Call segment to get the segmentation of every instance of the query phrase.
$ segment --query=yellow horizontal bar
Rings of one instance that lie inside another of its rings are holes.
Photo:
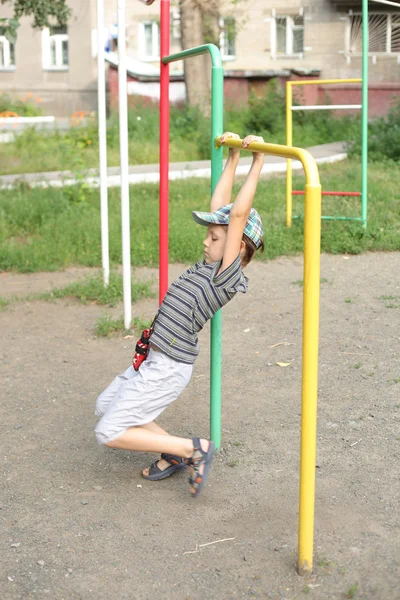
[[[363,79],[359,78],[355,78],[353,79],[334,79],[318,80],[320,79],[310,80],[288,81],[286,85],[307,85],[324,84],[322,85],[329,84],[353,83],[361,83]]]
[[[245,149],[242,148],[242,139],[234,139],[228,138],[222,145],[219,136],[215,140],[215,144],[217,148],[224,146],[252,152],[261,152],[265,154],[277,156],[284,158],[299,160],[302,164],[304,169],[307,183],[312,186],[319,186],[320,184],[318,169],[314,159],[308,151],[301,148],[274,144],[253,142]]]

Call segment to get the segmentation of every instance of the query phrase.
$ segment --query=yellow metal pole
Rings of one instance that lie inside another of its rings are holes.
[[[362,78],[353,78],[349,79],[329,79],[321,80],[317,79],[311,80],[300,80],[289,82],[293,85],[324,85],[331,84],[354,83],[358,83],[362,82]]]
[[[319,305],[320,271],[321,187],[321,185],[312,185],[306,184],[305,189],[304,261],[303,331],[302,370],[302,405],[301,428],[300,461],[300,493],[299,514],[298,569],[300,575],[309,574],[312,570],[314,519],[315,491],[316,437],[317,411],[318,359]]]
[[[286,185],[286,225],[289,229],[292,225],[292,161],[289,157],[287,160]],[[292,88],[291,82],[287,82],[286,85],[286,146],[292,146],[293,133],[292,128]]]
[[[301,148],[265,143],[251,143],[247,150],[298,160],[302,163],[306,176],[305,197],[304,245],[304,277],[303,322],[302,375],[302,405],[300,459],[299,537],[298,542],[298,571],[302,576],[312,572],[313,553],[315,487],[316,437],[317,411],[318,361],[319,303],[320,271],[321,194],[321,188],[318,170],[315,160],[309,152]],[[229,139],[222,145],[242,150],[242,140]],[[216,147],[221,146],[220,138],[215,138]]]

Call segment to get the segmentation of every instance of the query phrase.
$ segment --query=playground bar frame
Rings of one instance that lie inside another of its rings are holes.
[[[362,0],[362,153],[361,157],[362,167],[362,184],[361,188],[362,200],[362,220],[364,228],[366,228],[367,222],[367,210],[368,188],[368,46],[369,42],[368,8],[368,0]]]
[[[309,152],[300,148],[264,143],[253,143],[245,150],[298,160],[302,163],[306,176],[305,195],[304,247],[303,333],[302,362],[302,391],[300,465],[299,535],[298,546],[298,569],[300,576],[312,572],[314,521],[316,444],[318,369],[319,300],[320,274],[321,197],[321,188],[318,170],[315,160]],[[223,146],[242,149],[242,140],[227,139]],[[217,148],[221,145],[219,137],[215,141]]]
[[[109,281],[110,270],[109,261],[109,238],[108,215],[108,199],[107,176],[107,148],[106,125],[106,99],[104,47],[104,0],[97,0],[97,69],[98,81],[97,85],[98,103],[98,126],[99,148],[99,172],[100,194],[101,234],[102,258],[103,279],[104,287],[108,287]]]
[[[209,53],[211,58],[212,67],[211,80],[211,194],[212,194],[221,175],[223,154],[222,149],[216,147],[213,140],[223,134],[223,110],[224,76],[220,51],[214,44],[207,44],[164,57],[162,61],[165,65],[180,60]],[[217,449],[221,448],[221,417],[222,395],[222,313],[220,309],[211,320],[211,332],[210,381],[210,437],[215,443]]]
[[[118,78],[119,112],[120,159],[121,210],[122,236],[122,251],[123,287],[124,325],[126,329],[130,329],[132,317],[131,294],[131,268],[130,245],[130,207],[129,178],[128,135],[127,85],[126,50],[126,21],[125,17],[126,7],[126,0],[118,0]]]
[[[319,110],[352,109],[361,109],[363,105],[359,104],[361,105],[318,105],[296,106],[292,106],[291,110],[294,111],[315,110]]]
[[[169,63],[164,63],[162,59],[169,54],[170,48],[170,0],[161,0],[160,7],[160,54],[161,58],[160,65],[160,174],[159,201],[159,304],[161,304],[168,288],[168,251],[169,217],[168,213],[169,199],[169,151],[170,117],[169,84],[170,80],[169,73]]]
[[[361,221],[364,227],[366,227],[367,213],[367,132],[364,131],[364,121],[367,122],[365,114],[364,94],[364,83],[365,77],[362,78],[311,80],[290,81],[286,82],[286,142],[287,146],[292,146],[293,142],[293,121],[292,114],[293,110],[346,109],[362,109],[362,189],[361,194],[357,194],[361,196],[361,209],[362,213],[361,217],[347,217],[325,216],[320,217],[325,220],[342,220]],[[293,106],[293,86],[342,84],[347,83],[362,83],[362,105],[328,105],[306,106]],[[286,185],[286,225],[289,229],[292,225],[292,196],[294,196],[292,178],[292,162],[289,158],[287,162]],[[350,193],[339,193],[336,195],[349,196],[354,196],[356,194]]]

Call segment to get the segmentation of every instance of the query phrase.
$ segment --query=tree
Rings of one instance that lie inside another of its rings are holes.
[[[184,49],[195,47],[207,43],[219,43],[219,0],[179,0],[182,44]],[[211,79],[210,58],[207,54],[198,57],[187,59],[184,63],[185,82],[188,102],[192,105],[198,106],[204,114],[208,114],[210,110],[210,97]]]
[[[54,20],[61,26],[66,26],[72,10],[67,6],[66,0],[0,0],[0,4],[11,4],[13,7],[14,16],[8,19],[4,18],[0,19],[0,22],[5,35],[11,41],[15,41],[17,30],[20,24],[19,19],[25,16],[33,16],[33,28],[41,29],[50,25],[50,20]]]

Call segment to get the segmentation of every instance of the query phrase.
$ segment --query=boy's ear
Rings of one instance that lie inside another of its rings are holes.
[[[246,245],[244,241],[244,240],[241,241],[240,250],[240,254],[244,254],[243,253],[246,247]]]

